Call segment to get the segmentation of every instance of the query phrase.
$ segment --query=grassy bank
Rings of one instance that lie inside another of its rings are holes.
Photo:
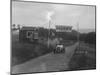
[[[91,47],[88,43],[88,45],[84,43],[81,43],[79,47],[77,48],[76,49],[74,54],[72,58],[69,63],[69,69],[72,70],[82,70],[95,69],[96,67],[96,51],[95,46],[93,47],[94,46]]]
[[[16,33],[12,34],[12,66],[20,64],[25,62],[34,58],[36,58],[43,55],[48,53],[52,51],[52,47],[48,48],[47,45],[42,44],[38,43],[25,43],[19,42],[19,40],[18,36],[19,38],[18,34],[14,34]]]

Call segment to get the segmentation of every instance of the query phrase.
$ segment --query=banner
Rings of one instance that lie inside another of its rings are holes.
[[[72,26],[66,26],[56,25],[56,32],[71,32],[72,30]]]

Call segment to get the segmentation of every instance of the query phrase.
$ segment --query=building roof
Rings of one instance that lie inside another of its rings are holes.
[[[21,30],[35,30],[39,28],[33,27],[22,27]]]

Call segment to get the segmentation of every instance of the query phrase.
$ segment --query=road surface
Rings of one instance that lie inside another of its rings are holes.
[[[65,49],[65,53],[59,54],[50,53],[43,56],[39,57],[35,59],[33,59],[22,64],[18,65],[12,67],[12,74],[21,73],[37,72],[46,72],[55,71],[59,71],[68,70],[68,64],[73,54],[75,49],[78,44],[79,43],[75,43],[74,45],[66,47]]]

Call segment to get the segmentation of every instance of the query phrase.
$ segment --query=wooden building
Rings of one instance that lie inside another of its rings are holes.
[[[19,32],[19,41],[22,42],[34,42],[38,41],[39,37],[38,36],[38,28],[34,27],[22,27]]]

